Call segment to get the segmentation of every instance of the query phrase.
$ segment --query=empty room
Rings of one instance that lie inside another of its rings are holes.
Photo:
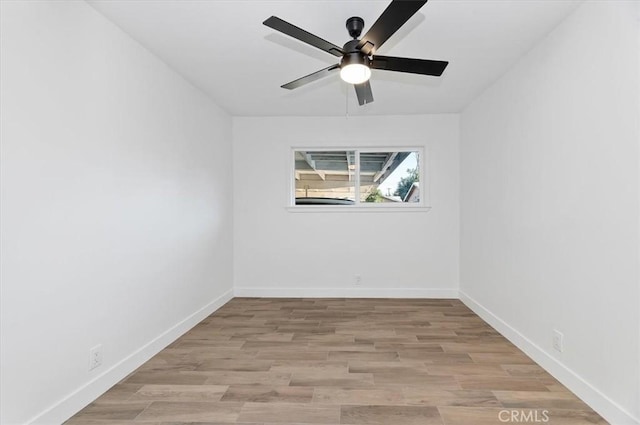
[[[298,0],[0,0],[0,424],[5,425],[369,425],[607,424],[640,425],[640,2],[632,0]]]

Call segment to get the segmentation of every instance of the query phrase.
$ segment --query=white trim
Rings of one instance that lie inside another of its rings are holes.
[[[609,422],[616,425],[640,425],[640,420],[627,411],[600,391],[525,336],[461,290],[459,295],[460,300],[484,320],[551,374]]]
[[[636,10],[636,16],[638,20],[636,47],[640,46],[640,2],[635,2]],[[638,373],[637,380],[638,384],[637,403],[637,413],[640,417],[640,356],[638,356]],[[638,70],[637,81],[640,81],[640,49],[636,49],[637,69]],[[637,106],[640,111],[640,83],[636,86],[638,91],[636,94],[638,102]],[[638,344],[640,344],[640,315],[638,315]],[[637,120],[636,122],[636,131],[637,136],[640,136],[640,126]],[[638,308],[640,311],[640,291],[638,291]],[[640,146],[640,137],[638,137],[638,143]],[[637,261],[640,261],[639,257]],[[637,422],[640,422],[639,418]],[[640,219],[640,214],[638,218]]]
[[[356,205],[360,206],[361,202],[361,196],[360,192],[361,190],[361,186],[360,155],[361,151],[356,149],[354,152],[355,166],[353,174],[354,178],[355,188],[354,193],[354,197]],[[294,202],[293,206],[295,206],[295,198]]]
[[[34,425],[40,424],[44,425],[59,424],[64,422],[105,392],[111,387],[193,327],[233,298],[233,289],[230,289],[200,309],[173,326],[114,365],[109,369],[69,394],[59,401],[27,422],[27,424]]]
[[[433,298],[458,299],[458,290],[451,288],[368,288],[356,287],[352,288],[338,287],[309,288],[295,287],[235,287],[234,294],[237,297],[291,298],[320,298],[324,297],[333,298]]]
[[[340,213],[357,211],[358,212],[365,212],[369,213],[374,212],[380,212],[384,213],[391,212],[402,212],[421,212],[425,213],[431,210],[431,206],[418,207],[406,206],[391,204],[388,206],[384,204],[373,204],[369,206],[342,205],[338,206],[326,205],[300,206],[289,206],[285,208],[287,211],[295,213],[320,213],[335,212]]]

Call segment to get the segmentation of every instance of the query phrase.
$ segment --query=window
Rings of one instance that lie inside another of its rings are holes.
[[[299,206],[406,207],[424,207],[424,193],[421,193],[421,182],[423,181],[422,150],[418,148],[406,149],[361,149],[339,150],[293,149],[293,187],[292,205]]]

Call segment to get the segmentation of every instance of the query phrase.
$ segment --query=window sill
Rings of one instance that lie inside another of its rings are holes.
[[[334,212],[339,213],[362,212],[369,213],[373,212],[386,213],[425,213],[430,211],[432,207],[426,206],[361,206],[343,205],[339,206],[315,205],[310,206],[289,206],[285,208],[288,212],[299,213],[321,213]]]

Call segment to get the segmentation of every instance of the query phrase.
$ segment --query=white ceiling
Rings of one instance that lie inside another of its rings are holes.
[[[207,94],[230,114],[240,116],[305,115],[311,116],[412,114],[458,112],[500,76],[573,10],[581,1],[573,0],[431,0],[379,49],[378,54],[450,61],[442,78],[374,70],[371,81],[375,102],[362,107],[358,106],[353,88],[340,80],[338,74],[291,91],[279,87],[283,84],[335,63],[340,59],[263,26],[264,19],[274,15],[340,46],[350,39],[344,24],[348,17],[361,16],[365,21],[364,34],[386,7],[390,1],[289,1],[149,0],[88,0],[91,5]]]

